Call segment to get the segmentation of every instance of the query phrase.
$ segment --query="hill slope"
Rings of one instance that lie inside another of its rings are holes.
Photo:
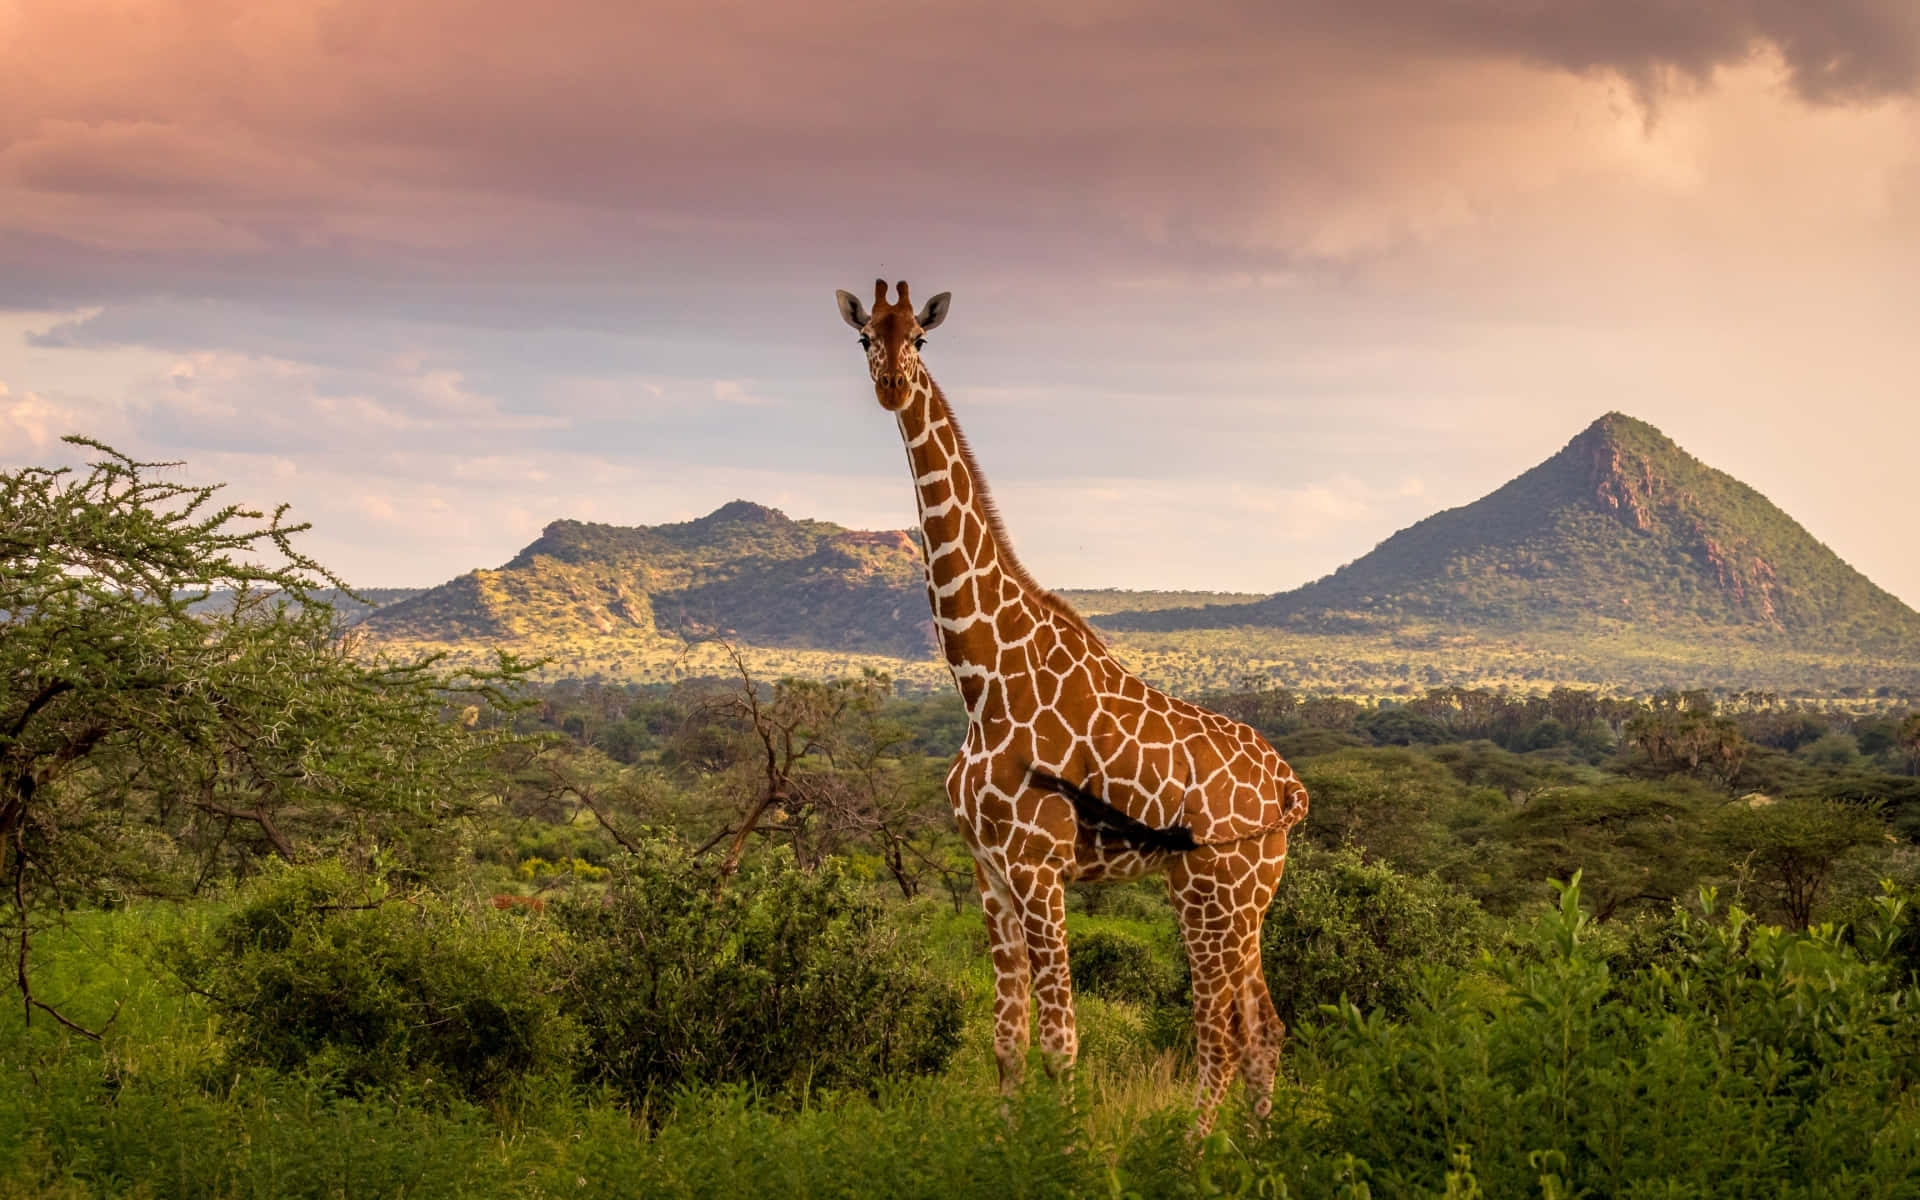
[[[1436,514],[1391,536],[1370,553],[1321,580],[1254,604],[1112,618],[1115,629],[1190,629],[1253,625],[1332,629],[1397,626],[1411,620],[1500,630],[1599,628],[1618,622],[1657,631],[1740,630],[1802,642],[1855,646],[1920,646],[1920,615],[1856,571],[1753,488],[1696,460],[1651,425],[1611,412],[1572,439],[1559,453],[1476,502]]]
[[[755,650],[758,667],[770,672],[845,673],[868,666],[940,680],[915,534],[904,531],[857,531],[827,522],[791,519],[779,511],[738,499],[695,521],[638,528],[560,520],[499,569],[474,571],[432,589],[394,595],[360,624],[373,641],[411,650],[443,650],[466,658],[498,648],[550,660],[555,673],[661,678],[681,671],[730,670],[718,641]],[[1209,592],[1146,592],[1105,589],[1061,593],[1086,615],[1252,601],[1256,595]]]
[[[498,570],[478,570],[373,613],[363,627],[377,638],[431,643],[500,642],[552,637],[693,640],[721,636],[760,646],[806,648],[920,658],[933,649],[917,549],[904,531],[858,532],[827,522],[790,519],[776,509],[737,500],[698,520],[637,528],[559,520]]]

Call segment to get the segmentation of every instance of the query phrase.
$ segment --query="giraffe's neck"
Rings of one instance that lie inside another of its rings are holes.
[[[933,620],[942,649],[970,715],[976,716],[992,690],[988,682],[999,673],[1000,650],[995,621],[1010,604],[1036,613],[1035,588],[1004,543],[992,514],[985,481],[969,452],[940,390],[921,366],[909,402],[896,414],[915,485]]]

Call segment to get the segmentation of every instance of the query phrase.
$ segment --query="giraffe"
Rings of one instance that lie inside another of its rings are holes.
[[[968,733],[945,782],[956,823],[974,858],[996,980],[994,1049],[1003,1092],[1016,1085],[1024,1068],[1034,1009],[1045,1063],[1051,1075],[1072,1069],[1077,1047],[1065,935],[1065,884],[1077,880],[1124,880],[1158,872],[1166,876],[1192,969],[1198,1065],[1196,1136],[1205,1136],[1236,1070],[1244,1076],[1255,1117],[1267,1116],[1284,1032],[1260,967],[1260,927],[1285,865],[1289,830],[1307,814],[1307,792],[1284,761],[1252,728],[1154,689],[1124,667],[1082,617],[1032,578],[1018,561],[967,442],[919,354],[926,337],[948,314],[951,293],[936,294],[916,315],[903,280],[892,304],[880,279],[871,313],[849,292],[837,292],[840,315],[859,333],[880,406],[896,417],[914,482],[927,589],[937,638],[967,712]]]

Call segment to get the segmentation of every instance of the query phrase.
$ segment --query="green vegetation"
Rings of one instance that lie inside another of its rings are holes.
[[[1155,684],[1188,697],[1237,689],[1253,679],[1305,692],[1365,698],[1411,698],[1439,685],[1541,693],[1562,685],[1644,696],[1668,686],[1730,690],[1758,689],[1799,700],[1894,703],[1920,700],[1920,657],[1910,652],[1871,654],[1845,648],[1797,647],[1772,636],[1737,630],[1704,630],[1689,636],[1653,634],[1624,623],[1597,623],[1592,631],[1519,633],[1413,624],[1383,634],[1331,633],[1252,627],[1153,632],[1109,632],[1108,645],[1125,664]],[[517,654],[546,659],[539,673],[547,680],[664,683],[728,674],[736,653],[757,677],[837,678],[871,670],[889,674],[899,690],[936,695],[953,687],[945,664],[934,660],[699,642],[589,640],[564,632],[509,642]],[[446,654],[448,664],[485,665],[494,653],[491,644],[378,639],[392,654]]]
[[[619,860],[614,883],[606,893],[572,900],[559,908],[561,994],[588,1036],[582,1074],[588,1082],[605,1084],[637,1106],[684,1084],[749,1083],[791,1099],[816,1089],[872,1089],[890,1077],[939,1072],[958,1046],[963,998],[955,984],[928,974],[918,954],[903,944],[883,905],[832,861],[811,872],[795,869],[791,856],[770,855],[716,887],[722,876],[697,864],[682,843],[662,837],[641,842],[640,853]]]
[[[1292,761],[1314,796],[1262,941],[1263,967],[1291,1030],[1273,1117],[1255,1129],[1235,1110],[1203,1145],[1186,1143],[1193,1070],[1187,972],[1166,893],[1151,881],[1071,890],[1067,917],[1083,1056],[1070,1087],[1040,1072],[1005,1101],[993,1089],[992,983],[970,861],[952,828],[940,779],[964,724],[950,694],[902,695],[883,674],[767,679],[744,653],[677,683],[526,683],[510,660],[477,677],[336,642],[321,569],[298,556],[290,526],[214,505],[212,490],[155,484],[147,468],[104,450],[92,475],[25,471],[0,479],[0,761],[6,837],[0,903],[20,973],[0,1030],[0,1197],[944,1195],[1037,1196],[1911,1196],[1920,1184],[1920,710],[1890,694],[1822,704],[1764,691],[1418,688],[1381,700],[1232,681],[1207,702],[1260,728]],[[236,602],[195,614],[196,596],[221,585]]]
[[[490,1108],[401,1086],[361,1098],[341,1094],[324,1075],[254,1069],[211,1080],[192,1065],[218,1052],[198,1002],[152,975],[138,944],[161,917],[138,911],[82,920],[50,953],[61,990],[133,988],[111,1050],[20,1028],[16,1013],[0,1032],[14,1085],[0,1114],[5,1196],[292,1196],[823,1195],[902,1194],[1076,1196],[1117,1191],[1145,1196],[1740,1195],[1908,1196],[1920,1181],[1920,1124],[1914,1114],[1916,995],[1888,950],[1912,917],[1901,898],[1882,898],[1854,931],[1781,932],[1714,901],[1670,916],[1640,952],[1624,954],[1586,918],[1577,889],[1514,929],[1500,954],[1469,966],[1428,968],[1400,1019],[1343,1004],[1295,1022],[1279,1104],[1265,1128],[1184,1145],[1180,1086],[1110,1036],[1123,1009],[1083,997],[1089,1051],[1074,1092],[1038,1081],[1002,1108],[979,1055],[949,1076],[812,1099],[799,1108],[763,1104],[738,1087],[683,1091],[663,1110],[634,1110],[592,1092],[537,1081]]]
[[[1629,622],[1595,621],[1579,629],[1507,630],[1410,621],[1382,631],[1337,633],[1254,627],[1116,633],[1108,640],[1121,659],[1148,679],[1186,695],[1235,689],[1251,678],[1302,691],[1358,697],[1418,697],[1432,687],[1453,686],[1542,693],[1562,685],[1644,696],[1666,687],[1732,690],[1758,689],[1798,699],[1912,701],[1920,698],[1920,654],[1910,648],[1873,652],[1858,647],[1798,643],[1764,631],[1704,628],[1687,634],[1643,628]]]
[[[1294,852],[1288,863],[1287,904],[1274,906],[1262,933],[1262,960],[1282,1018],[1292,1024],[1313,1019],[1325,1007],[1345,1003],[1392,1019],[1404,1016],[1420,996],[1423,980],[1431,969],[1464,968],[1491,944],[1485,913],[1469,896],[1432,876],[1408,876],[1348,846],[1329,854],[1305,848]]]
[[[6,932],[17,947],[17,980],[26,1003],[34,1005],[29,957],[38,914],[79,903],[193,894],[264,852],[292,860],[304,843],[352,857],[377,855],[423,869],[448,851],[434,834],[490,787],[490,764],[521,668],[502,656],[484,671],[448,673],[432,659],[403,662],[360,656],[341,640],[319,589],[339,582],[293,546],[305,526],[217,501],[217,488],[175,483],[102,445],[71,438],[99,455],[86,472],[28,468],[0,476],[0,873],[10,877]],[[192,611],[216,587],[232,591],[235,602],[212,615]]]
[[[558,635],[585,642],[597,652],[657,653],[669,647],[718,636],[765,647],[918,658],[932,650],[917,548],[905,533],[851,531],[827,522],[791,520],[777,510],[737,500],[696,521],[649,527],[620,527],[561,520],[550,524],[539,539],[498,570],[480,570],[374,613],[364,624],[372,636],[406,643],[525,642],[545,650]]]
[[[1069,939],[1070,975],[1076,992],[1153,1009],[1186,1000],[1184,977],[1149,940],[1118,930],[1094,929]]]
[[[206,1000],[223,1027],[227,1067],[259,1066],[325,1080],[354,1096],[412,1084],[426,1096],[446,1091],[475,1102],[495,1098],[522,1076],[561,1069],[570,1059],[577,1026],[562,1010],[548,963],[550,934],[519,916],[431,894],[401,898],[330,859],[310,867],[269,869],[206,934],[171,944],[165,954],[183,985]]]
[[[1323,1122],[1303,1121],[1296,1145],[1310,1156],[1304,1194],[1334,1194],[1344,1174],[1361,1178],[1379,1195],[1458,1195],[1467,1175],[1486,1195],[1901,1196],[1920,1186],[1920,1126],[1912,1114],[1916,990],[1888,961],[1888,937],[1909,917],[1903,900],[1887,897],[1851,936],[1832,926],[1797,935],[1758,925],[1736,906],[1721,912],[1711,891],[1696,912],[1675,911],[1660,951],[1650,959],[1615,966],[1593,938],[1578,889],[1566,888],[1558,906],[1517,932],[1513,951],[1468,974],[1433,971],[1403,1023],[1343,1005],[1314,1040],[1301,1071],[1325,1106]]]

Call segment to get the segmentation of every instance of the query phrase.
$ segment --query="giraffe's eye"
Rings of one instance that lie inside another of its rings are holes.
[[[926,343],[926,339],[922,338],[915,338],[913,342],[914,349],[918,351],[922,349]]]
[[[859,340],[863,350],[871,350],[871,340],[870,336],[864,334],[860,336]]]

